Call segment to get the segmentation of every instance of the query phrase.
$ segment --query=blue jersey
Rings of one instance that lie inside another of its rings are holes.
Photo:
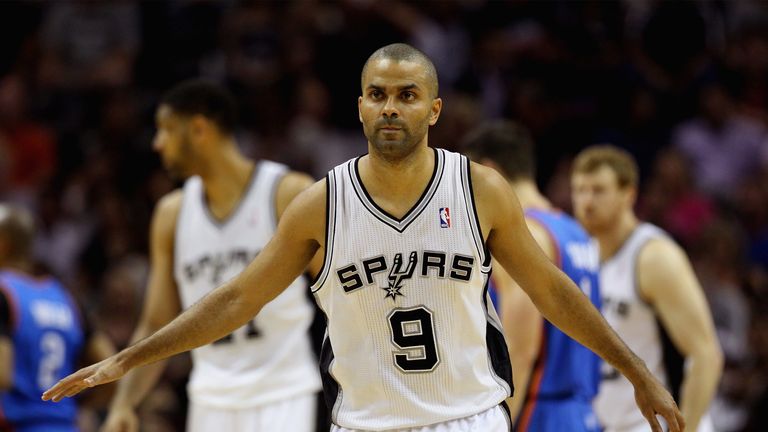
[[[72,299],[60,283],[51,278],[36,278],[11,271],[0,271],[0,294],[6,299],[9,317],[1,317],[9,324],[8,333],[12,341],[14,352],[14,367],[13,386],[8,392],[0,392],[0,428],[4,423],[19,431],[76,431],[76,402],[68,397],[57,403],[41,401],[41,393],[63,377],[74,372],[85,340],[85,331],[80,315]]]
[[[517,426],[520,431],[531,430],[593,430],[590,424],[594,418],[590,404],[597,393],[600,377],[600,358],[592,352],[562,332],[544,319],[541,346],[531,375]],[[537,222],[548,231],[556,253],[555,264],[581,288],[598,310],[600,309],[599,277],[599,253],[595,243],[574,219],[560,212],[537,210],[528,210],[525,216]],[[552,422],[553,413],[564,421],[566,417],[579,418],[575,423],[564,427],[562,423],[549,425],[542,422]],[[558,401],[567,403],[560,403],[558,408],[546,408],[556,406]]]

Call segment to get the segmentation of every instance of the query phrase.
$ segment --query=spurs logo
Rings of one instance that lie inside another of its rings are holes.
[[[402,253],[399,253],[395,256],[393,266],[388,275],[388,286],[382,289],[386,291],[385,298],[389,297],[395,300],[397,296],[404,296],[401,292],[402,286],[402,282],[412,277],[416,266],[417,258],[417,252],[413,251],[410,255],[407,267],[403,270],[403,258]]]
[[[365,287],[379,287],[387,292],[386,296],[394,300],[398,296],[404,296],[400,291],[403,287],[402,283],[416,275],[423,278],[447,278],[459,282],[467,282],[471,280],[475,259],[472,255],[456,253],[452,254],[438,251],[411,251],[413,252],[397,253],[390,263],[385,255],[379,255],[364,259],[358,263],[351,263],[336,269],[338,283],[345,293],[353,293]],[[388,274],[386,281],[388,287],[381,287],[383,274]],[[404,253],[409,255],[408,262],[404,262]],[[377,274],[381,274],[377,283],[376,279]]]

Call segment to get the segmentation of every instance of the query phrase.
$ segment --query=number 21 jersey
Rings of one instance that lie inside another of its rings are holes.
[[[416,204],[399,220],[377,206],[369,196],[358,174],[359,157],[337,167],[328,174],[326,253],[323,269],[312,287],[318,303],[328,319],[328,328],[321,355],[321,369],[326,400],[331,408],[334,424],[351,429],[378,430],[413,428],[470,416],[496,406],[511,394],[511,368],[499,320],[488,297],[487,284],[491,268],[474,206],[468,159],[458,154],[436,149],[432,178]]]

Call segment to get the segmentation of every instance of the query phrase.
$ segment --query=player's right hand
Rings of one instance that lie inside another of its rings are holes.
[[[653,432],[664,432],[655,415],[661,415],[666,421],[670,432],[683,432],[685,429],[685,422],[679,409],[672,396],[661,383],[648,372],[648,379],[640,385],[635,385],[635,398],[641,412],[648,422]]]
[[[135,410],[130,407],[113,406],[110,410],[107,418],[103,426],[101,427],[100,432],[138,432],[139,428],[139,420]]]
[[[42,400],[46,401],[50,400],[58,402],[65,397],[71,397],[79,393],[84,389],[111,382],[121,378],[127,371],[119,363],[116,359],[115,355],[100,362],[80,370],[64,378],[52,387],[42,394]]]

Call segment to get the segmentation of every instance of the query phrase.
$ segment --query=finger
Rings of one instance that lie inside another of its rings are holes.
[[[684,426],[685,422],[674,400],[670,398],[667,404],[663,406],[663,410],[659,410],[659,414],[663,416],[666,421],[668,426],[669,432],[680,432],[684,430]]]
[[[58,389],[52,399],[54,402],[58,402],[65,397],[70,397],[78,393],[87,387],[82,377],[80,377],[73,375],[68,378],[66,383],[62,382],[63,385]]]
[[[44,400],[54,400],[55,403],[59,401],[53,399],[58,395],[64,394],[64,390],[81,381],[89,375],[89,371],[85,369],[82,369],[62,379],[47,391],[43,393],[42,398]]]
[[[669,411],[664,414],[663,415],[667,423],[670,432],[681,432],[681,428],[678,423],[677,418],[673,409],[672,412]]]
[[[71,382],[70,384],[65,387],[61,388],[57,393],[52,399],[54,402],[58,402],[65,398],[66,397],[71,393],[73,389],[77,388],[78,384],[78,382]]]
[[[42,394],[42,399],[46,401],[55,399],[55,397],[59,396],[63,391],[67,389],[72,385],[73,379],[71,375],[61,380],[52,387]]]
[[[680,432],[685,430],[686,423],[684,418],[679,410],[680,409],[675,409],[674,413],[678,423]]]
[[[88,388],[88,386],[83,382],[78,382],[67,391],[64,395],[66,397],[71,397],[79,393]]]
[[[652,432],[663,432],[663,430],[655,415],[655,413],[651,410],[644,410],[642,413],[648,422],[651,427]]]

